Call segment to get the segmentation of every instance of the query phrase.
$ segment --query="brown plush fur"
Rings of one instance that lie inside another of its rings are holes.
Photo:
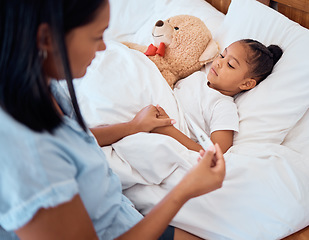
[[[170,42],[164,44],[166,45],[164,58],[158,55],[152,56],[148,56],[156,65],[167,82],[172,88],[177,81],[188,76],[194,72],[200,70],[202,66],[211,61],[219,54],[219,47],[213,40],[210,32],[204,23],[199,18],[188,15],[178,15],[161,22],[159,25],[163,22],[165,27],[169,30],[169,32],[161,26],[155,26],[153,32],[154,37],[156,32],[160,31],[160,36],[166,33]],[[145,53],[147,49],[147,46],[142,46],[137,44],[126,42],[124,44],[131,48]]]

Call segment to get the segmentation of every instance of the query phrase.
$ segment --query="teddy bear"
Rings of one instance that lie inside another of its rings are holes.
[[[169,85],[172,89],[177,81],[188,76],[194,72],[200,70],[206,63],[213,61],[215,57],[219,54],[219,46],[213,39],[211,33],[202,20],[197,17],[189,15],[176,15],[164,21],[158,20],[153,28],[152,33],[154,43],[147,46],[129,42],[122,42],[128,47],[144,53],[150,60],[154,62]]]

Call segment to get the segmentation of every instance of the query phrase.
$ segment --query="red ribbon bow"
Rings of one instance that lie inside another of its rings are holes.
[[[158,48],[152,44],[149,45],[147,51],[145,53],[146,56],[153,56],[157,54],[163,57],[164,57],[165,53],[165,44],[162,42],[161,42]]]

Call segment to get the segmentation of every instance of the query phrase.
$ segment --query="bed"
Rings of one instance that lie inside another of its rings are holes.
[[[235,98],[240,120],[240,131],[234,137],[234,145],[225,153],[226,165],[226,178],[221,189],[189,201],[170,223],[204,239],[215,240],[254,240],[271,239],[302,240],[309,239],[309,69],[308,64],[309,46],[308,13],[308,0],[290,1],[279,0],[275,2],[248,0],[217,1],[191,0],[163,0],[159,1],[147,0],[110,0],[111,8],[110,26],[104,37],[107,44],[107,50],[97,54],[85,77],[75,80],[75,88],[82,113],[89,127],[128,121],[143,107],[150,104],[160,104],[176,122],[175,126],[189,136],[188,128],[182,109],[177,99],[154,64],[144,54],[126,47],[120,42],[125,41],[147,45],[152,42],[151,33],[152,27],[158,19],[164,20],[174,15],[185,14],[193,15],[202,19],[222,49],[240,38],[254,38],[268,45],[273,43],[282,46],[284,53],[269,77],[255,88]],[[124,138],[111,146],[102,148],[111,166],[121,179],[124,194],[129,197],[142,214],[147,214],[151,209],[182,177],[196,162],[198,153],[189,150],[170,137],[157,134],[139,133]],[[204,67],[187,78],[204,78],[209,69],[209,64]],[[293,9],[286,7],[285,3],[292,4]],[[290,19],[300,22],[302,26],[295,22]]]

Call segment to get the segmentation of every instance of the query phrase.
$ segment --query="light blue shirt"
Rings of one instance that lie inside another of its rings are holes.
[[[99,238],[104,240],[113,239],[129,229],[143,217],[134,208],[129,200],[123,195],[120,180],[109,167],[105,157],[92,134],[84,132],[75,120],[71,103],[59,83],[52,83],[52,90],[56,99],[66,116],[63,117],[63,123],[51,134],[47,132],[39,133],[35,132],[16,121],[0,108],[0,225],[3,229],[0,228],[0,236],[5,235],[4,228],[7,232],[15,230],[28,223],[40,208],[54,207],[60,204],[71,200],[75,194],[79,194],[90,217]],[[12,239],[8,237],[12,232],[8,234],[7,239]]]

